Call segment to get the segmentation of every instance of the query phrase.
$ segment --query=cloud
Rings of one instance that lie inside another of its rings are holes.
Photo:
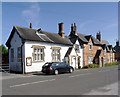
[[[93,20],[90,20],[86,21],[80,24],[79,26],[80,28],[84,28],[87,24],[89,24],[93,22]]]
[[[26,9],[22,11],[22,16],[27,23],[28,23],[32,22],[36,27],[39,23],[40,19],[40,6],[36,3],[34,4],[33,4]]]

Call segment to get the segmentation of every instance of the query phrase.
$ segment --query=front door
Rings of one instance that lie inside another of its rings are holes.
[[[101,67],[103,67],[103,56],[101,59]]]
[[[76,64],[76,57],[72,57],[72,66],[75,70]]]

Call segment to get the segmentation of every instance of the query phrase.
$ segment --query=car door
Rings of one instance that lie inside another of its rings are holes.
[[[70,71],[69,70],[69,65],[65,63],[64,64],[64,72]]]
[[[62,72],[60,73],[65,72],[65,68],[63,63],[59,63],[59,71]]]

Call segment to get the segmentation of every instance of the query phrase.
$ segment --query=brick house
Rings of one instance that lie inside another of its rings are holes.
[[[116,52],[115,55],[115,59],[118,61],[120,61],[120,48],[119,41],[117,41],[115,47],[114,48]]]
[[[83,46],[83,65],[93,64],[97,64],[101,67],[104,67],[104,64],[107,63],[113,62],[115,59],[114,57],[115,53],[112,47],[112,45],[111,45],[106,41],[101,39],[101,33],[99,33],[101,32],[97,33],[96,38],[91,35],[85,35],[77,32],[76,25],[74,22],[74,27],[72,23],[71,27],[71,31],[69,37],[71,38],[69,38],[72,42],[74,44],[73,40],[74,42],[75,38],[78,39]]]
[[[106,63],[110,63],[115,62],[115,51],[113,47],[111,47],[113,46],[109,44],[108,41],[104,40],[103,39],[101,43],[104,45],[102,47],[104,51],[104,58],[105,56],[104,62]]]

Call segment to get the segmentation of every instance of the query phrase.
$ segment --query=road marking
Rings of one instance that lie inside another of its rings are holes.
[[[21,84],[10,86],[10,88],[22,86],[28,85],[32,85],[33,84],[45,82],[54,81],[56,79],[52,79],[50,80],[46,80],[34,82]]]
[[[68,78],[79,77],[77,76],[88,75],[92,73],[88,73],[84,74],[80,74],[72,76],[68,76],[70,77]]]

